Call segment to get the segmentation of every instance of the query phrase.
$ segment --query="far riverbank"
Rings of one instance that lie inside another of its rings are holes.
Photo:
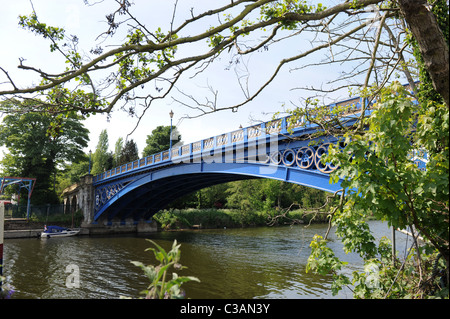
[[[270,212],[264,211],[245,211],[230,209],[178,209],[164,210],[160,212],[153,217],[162,230],[171,230],[195,228],[209,229],[224,228],[235,228],[300,224],[308,223],[312,222],[317,223],[327,222],[327,213],[323,212],[317,213],[316,211],[294,210],[290,211],[281,209],[280,210],[274,209]]]
[[[271,213],[267,212],[254,212],[229,209],[194,209],[178,209],[164,210],[153,216],[153,220],[157,222],[157,231],[169,231],[187,229],[206,229],[229,228],[239,228],[269,226],[287,225],[308,223],[312,222],[317,223],[326,222],[326,213],[314,214],[301,210],[286,211],[274,209]],[[60,220],[56,222],[34,220],[18,219],[5,220],[5,238],[31,238],[36,237],[43,230],[45,225],[53,224],[65,227],[72,227],[71,221]],[[128,229],[117,229],[116,232],[122,233],[127,232],[134,233],[137,229],[132,227]],[[90,233],[87,229],[83,234],[88,234]]]

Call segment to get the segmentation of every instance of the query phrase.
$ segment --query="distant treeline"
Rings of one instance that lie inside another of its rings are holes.
[[[221,184],[206,188],[187,195],[171,203],[167,209],[155,215],[155,219],[159,222],[162,228],[167,229],[197,227],[209,228],[222,227],[240,227],[272,224],[285,224],[299,222],[307,222],[314,216],[314,221],[325,221],[326,214],[313,215],[316,210],[324,205],[327,196],[326,192],[303,186],[269,179],[254,179]]]

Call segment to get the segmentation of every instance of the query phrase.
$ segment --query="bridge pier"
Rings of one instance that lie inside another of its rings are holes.
[[[94,194],[95,190],[93,184],[93,175],[88,174],[80,178],[80,182],[70,186],[63,191],[64,202],[66,205],[66,207],[70,207],[70,210],[76,210],[80,209],[83,213],[83,221],[81,226],[85,227],[93,222],[94,212]]]
[[[80,178],[80,182],[79,199],[79,206],[83,213],[83,224],[90,224],[93,222],[94,212],[94,201],[95,199],[94,194],[95,190],[93,184],[93,175],[88,174]]]
[[[158,231],[156,221],[152,220],[150,221],[129,222],[125,223],[118,221],[109,222],[103,221],[93,224],[93,223],[84,225],[85,229],[88,229],[88,233],[91,235],[101,235],[114,234],[137,233],[148,233]]]
[[[93,184],[93,175],[88,174],[80,178],[79,182],[65,189],[63,193],[64,201],[71,211],[81,209],[83,213],[83,220],[81,227],[89,230],[88,234],[97,234],[120,233],[134,232],[143,233],[157,231],[157,227],[156,222],[152,220],[148,221],[135,221],[131,219],[124,221],[119,220],[110,222],[106,220],[101,220],[94,222],[94,218],[95,188]]]

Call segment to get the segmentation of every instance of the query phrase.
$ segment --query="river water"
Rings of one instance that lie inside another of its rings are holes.
[[[52,298],[81,299],[130,297],[134,298],[143,297],[139,293],[149,284],[141,269],[129,262],[140,261],[146,264],[156,264],[152,253],[144,250],[152,245],[145,238],[152,239],[168,251],[175,239],[181,244],[181,264],[189,268],[176,272],[180,275],[194,276],[200,279],[200,283],[190,282],[183,285],[187,297],[193,299],[210,299],[309,298],[353,298],[350,290],[342,291],[337,297],[331,294],[331,276],[320,276],[304,272],[310,251],[309,244],[314,234],[325,235],[326,225],[297,226],[265,227],[238,229],[197,230],[151,233],[144,236],[128,235],[103,237],[99,236],[81,236],[51,239],[7,239],[4,244],[4,267],[3,271],[7,285],[14,287],[13,298]],[[330,246],[341,259],[349,262],[350,271],[362,269],[361,259],[357,255],[344,253],[340,242],[332,233]],[[370,221],[370,226],[377,238],[384,236],[391,237],[391,231],[385,223]],[[397,249],[401,251],[408,240],[406,236],[397,232]],[[75,270],[79,271],[79,287],[70,279],[67,284],[68,277],[76,275]]]

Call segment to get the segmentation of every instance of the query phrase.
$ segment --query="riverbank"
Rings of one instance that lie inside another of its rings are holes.
[[[4,239],[27,238],[35,238],[39,237],[45,226],[45,223],[43,222],[28,220],[20,218],[14,219],[6,219],[4,223]],[[67,223],[59,223],[57,224],[63,227],[70,227],[71,225]],[[87,234],[87,230],[83,230],[79,233],[83,234]]]
[[[301,224],[313,222],[317,222],[321,223],[326,222],[326,213],[315,214],[302,210],[294,210],[290,211],[282,210],[264,211],[260,212],[256,211],[245,211],[229,209],[189,209],[181,209],[164,210],[153,216],[162,230],[195,229],[237,228],[250,227]]]
[[[325,222],[326,214],[322,214],[314,215],[301,210],[297,210],[286,212],[274,210],[272,213],[264,212],[255,212],[226,209],[184,209],[182,210],[174,209],[172,210],[164,210],[160,212],[153,217],[154,223],[144,223],[136,225],[127,226],[113,225],[106,227],[81,227],[80,235],[114,234],[182,230],[185,229],[206,229],[229,228],[242,228],[253,227],[286,225],[310,223],[312,218],[315,223]],[[4,239],[21,238],[35,238],[39,236],[47,223],[40,221],[21,219],[10,219],[5,221]],[[62,221],[55,224],[64,227],[71,227],[71,222],[67,221]]]
[[[122,234],[145,233],[151,233],[159,231],[156,221],[150,222],[140,222],[136,224],[127,224],[123,225],[120,223],[115,223],[106,226],[92,225],[88,225],[85,227],[71,227],[71,224],[62,222],[53,224],[64,227],[76,229],[80,230],[79,235],[113,235]],[[18,219],[14,220],[5,220],[4,239],[29,238],[36,238],[40,237],[42,231],[44,230],[46,223],[34,221],[28,221],[25,219]]]

